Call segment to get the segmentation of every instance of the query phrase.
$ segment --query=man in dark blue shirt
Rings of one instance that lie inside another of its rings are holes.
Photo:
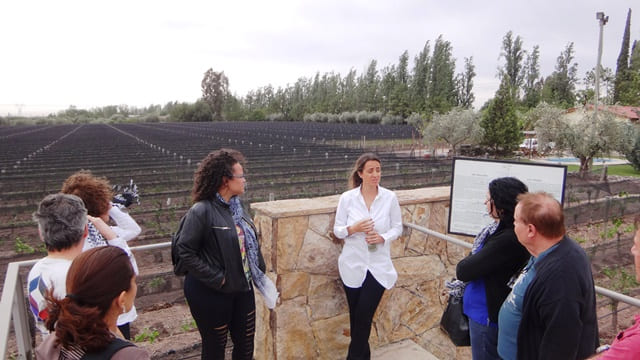
[[[598,331],[595,304],[595,290],[589,261],[583,249],[565,234],[564,218],[561,204],[550,195],[540,192],[519,195],[514,217],[514,230],[519,242],[531,253],[532,258],[515,283],[512,291],[503,304],[499,314],[498,353],[504,359],[585,359],[592,355],[598,346]]]

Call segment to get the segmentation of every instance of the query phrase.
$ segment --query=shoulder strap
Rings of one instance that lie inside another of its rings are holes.
[[[114,338],[114,340],[104,349],[102,351],[86,354],[80,360],[101,360],[110,359],[117,352],[123,348],[131,346],[135,346],[134,344],[128,341],[118,338]]]

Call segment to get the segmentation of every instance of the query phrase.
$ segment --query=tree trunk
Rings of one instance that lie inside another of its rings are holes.
[[[586,175],[591,169],[591,157],[581,157],[583,156],[579,157],[580,162],[580,166],[579,173],[580,178],[584,178]]]

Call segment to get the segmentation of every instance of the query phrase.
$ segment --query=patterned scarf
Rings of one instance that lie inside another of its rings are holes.
[[[93,224],[93,223],[89,221],[88,226],[89,233],[85,241],[85,248],[89,249],[103,246],[107,246],[108,244],[102,235],[98,230]]]
[[[246,250],[253,282],[263,296],[266,306],[270,309],[274,309],[278,298],[279,294],[273,282],[260,270],[258,257],[259,251],[259,245],[252,227],[243,219],[244,212],[239,199],[237,196],[233,196],[227,203],[218,192],[216,195],[217,199],[230,207],[235,224],[242,228],[244,233]]]
[[[471,254],[476,254],[485,245],[486,239],[496,231],[499,225],[498,220],[484,227],[480,232],[474,239],[472,250]],[[445,284],[446,288],[449,289],[449,295],[459,299],[463,297],[465,287],[466,283],[456,279],[452,279],[452,281],[446,281]]]

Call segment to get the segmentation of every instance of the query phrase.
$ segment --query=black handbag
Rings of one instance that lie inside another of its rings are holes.
[[[455,346],[470,346],[469,324],[467,316],[463,312],[462,298],[458,298],[451,296],[449,296],[448,304],[441,318],[440,325],[441,330],[447,334]]]

